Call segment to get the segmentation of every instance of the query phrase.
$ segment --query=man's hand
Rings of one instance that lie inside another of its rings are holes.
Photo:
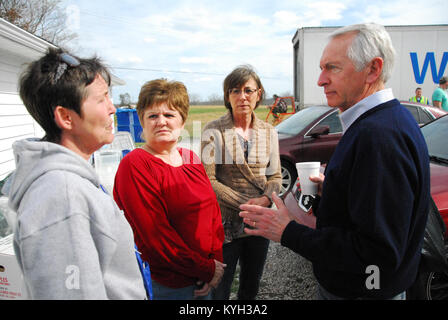
[[[319,176],[310,176],[309,179],[311,181],[318,184],[318,193],[316,193],[320,196],[322,196],[323,183],[325,178],[325,176],[321,173],[320,172]]]
[[[247,234],[252,235],[261,236],[276,242],[280,242],[284,230],[292,219],[288,210],[281,199],[274,193],[273,194],[272,199],[279,210],[270,209],[256,205],[244,204],[239,207],[243,211],[239,214],[243,219],[244,223],[245,223],[254,228],[254,229],[245,228],[244,230]]]

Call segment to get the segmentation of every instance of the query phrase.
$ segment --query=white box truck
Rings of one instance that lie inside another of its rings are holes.
[[[400,100],[406,100],[415,95],[415,88],[422,87],[423,95],[430,100],[433,92],[442,76],[447,76],[448,72],[447,66],[448,60],[448,25],[418,25],[414,26],[385,26],[390,35],[397,54],[393,74],[386,86],[391,87],[396,98]],[[322,88],[317,85],[318,78],[320,73],[319,63],[324,48],[328,42],[328,36],[339,27],[307,27],[298,29],[292,40],[294,52],[294,94],[297,107],[301,108],[315,104],[326,104],[326,99]]]

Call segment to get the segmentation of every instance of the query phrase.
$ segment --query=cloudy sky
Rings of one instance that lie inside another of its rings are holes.
[[[363,22],[375,22],[387,25],[448,24],[448,0],[427,0],[423,1],[407,0],[342,0],[338,1],[300,0],[260,0],[254,1],[230,0],[166,0],[162,1],[140,0],[113,1],[109,0],[63,0],[61,4],[67,8],[67,27],[78,34],[78,39],[70,44],[73,51],[81,57],[97,54],[110,66],[114,74],[126,81],[126,85],[114,88],[113,94],[115,102],[119,102],[118,96],[122,93],[129,93],[133,101],[137,100],[140,87],[148,80],[162,78],[184,82],[190,94],[202,100],[214,95],[222,96],[222,83],[226,75],[240,64],[251,64],[259,74],[269,96],[293,91],[293,54],[292,39],[298,27],[339,26]]]

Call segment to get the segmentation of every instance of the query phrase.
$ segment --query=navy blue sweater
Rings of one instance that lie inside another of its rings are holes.
[[[369,110],[354,122],[341,139],[326,169],[322,196],[316,209],[317,224],[314,230],[294,222],[289,223],[282,236],[281,243],[298,253],[312,262],[314,273],[320,285],[333,294],[347,298],[365,297],[387,299],[409,288],[416,278],[420,257],[420,253],[428,211],[430,191],[429,158],[425,141],[416,122],[410,113],[395,99]],[[380,289],[368,289],[365,282],[371,274],[366,272],[369,265],[376,265],[379,269]]]

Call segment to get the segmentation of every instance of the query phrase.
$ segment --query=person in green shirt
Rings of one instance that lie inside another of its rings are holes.
[[[444,75],[439,81],[439,86],[434,92],[432,96],[433,105],[446,111],[448,111],[448,96],[446,91],[448,87],[448,77]]]

